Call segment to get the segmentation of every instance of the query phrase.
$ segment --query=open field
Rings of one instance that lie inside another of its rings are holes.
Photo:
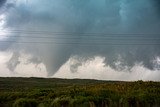
[[[150,82],[152,81],[145,82],[141,81],[131,82],[105,81],[90,80],[70,79],[60,79],[50,78],[46,79],[42,78],[0,78],[0,107],[160,107],[160,82]]]

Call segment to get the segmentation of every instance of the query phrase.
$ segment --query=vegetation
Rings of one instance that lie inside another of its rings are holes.
[[[42,78],[0,78],[0,107],[159,107],[160,105],[160,82],[155,82],[147,81],[149,82],[138,81],[134,82],[110,81],[84,80],[76,79],[70,80],[72,79],[56,79],[50,78],[46,79]]]

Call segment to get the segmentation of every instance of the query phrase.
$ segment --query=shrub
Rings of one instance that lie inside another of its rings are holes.
[[[21,98],[17,100],[16,100],[13,105],[13,107],[37,107],[38,105],[38,104],[35,100],[31,99],[27,99]]]
[[[51,104],[51,107],[62,107],[60,106],[65,107],[69,107],[71,99],[68,97],[64,97],[60,98],[56,98]]]

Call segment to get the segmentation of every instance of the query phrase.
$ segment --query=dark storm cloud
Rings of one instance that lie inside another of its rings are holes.
[[[3,4],[8,0],[0,0],[0,7],[4,5]]]
[[[158,0],[152,0],[150,1],[154,2],[154,6],[158,9],[157,10],[159,13],[160,15],[160,1]]]
[[[10,36],[13,36],[14,34],[7,33],[5,34],[3,30],[6,30],[4,31],[9,32],[7,30],[9,29],[7,28],[11,26],[9,25],[10,26],[7,25],[9,21],[8,22],[8,17],[5,15],[11,12],[8,11],[13,8],[14,8],[15,2],[14,0],[7,0],[9,1],[5,0],[0,0],[0,28],[1,32],[0,30],[0,36],[5,38],[4,41],[8,40],[9,35]],[[8,49],[13,43],[11,42],[3,42],[2,39],[0,39],[2,42],[0,42],[0,51],[4,51]],[[9,40],[14,40],[12,41],[16,40],[15,41],[19,38],[14,38],[10,37]]]
[[[126,45],[122,46],[115,46],[110,44],[153,44],[160,43],[159,38],[155,40],[154,38],[157,38],[157,35],[151,35],[160,33],[159,29],[160,27],[160,20],[158,8],[159,8],[159,1],[157,0],[153,1],[149,0],[52,0],[44,1],[34,0],[29,2],[22,1],[18,1],[14,4],[14,8],[9,9],[7,16],[7,22],[6,26],[15,29],[24,29],[30,31],[40,31],[63,32],[78,32],[71,36],[79,39],[73,39],[47,40],[41,39],[23,38],[23,36],[28,36],[22,32],[15,34],[19,37],[15,41],[45,41],[58,42],[67,44],[72,43],[77,43],[72,45],[49,45],[37,44],[33,45],[23,44],[19,45],[17,49],[13,48],[18,51],[22,49],[36,57],[35,59],[40,59],[42,60],[34,60],[34,64],[37,61],[37,63],[43,62],[46,66],[49,73],[53,74],[72,56],[77,55],[83,57],[87,59],[96,56],[102,56],[106,57],[106,63],[115,68],[116,68],[115,62],[118,60],[122,61],[122,66],[127,66],[131,67],[137,62],[141,62],[148,68],[153,69],[152,60],[155,56],[160,56],[160,50],[159,45],[136,45],[130,46]],[[125,39],[123,35],[116,35],[118,40],[110,40],[116,38],[112,35],[101,35],[104,34],[114,33],[137,34],[135,33],[148,34],[146,35],[125,35],[126,37]],[[89,32],[98,34],[85,36],[78,33],[87,33]],[[80,64],[76,64],[70,67],[75,73],[75,70]],[[17,61],[11,61],[15,56],[14,54],[9,65],[15,65],[11,64]],[[66,38],[70,37],[70,35],[63,35],[62,38]],[[29,34],[29,36],[38,36],[39,35]],[[60,37],[59,35],[53,34],[52,36]],[[112,38],[110,39],[106,39],[107,36]],[[110,45],[100,45],[106,43]],[[146,38],[151,38],[153,39],[146,40]],[[41,34],[42,36],[46,36],[46,34]],[[131,37],[134,39],[127,39]],[[97,40],[98,37],[101,40]],[[85,45],[89,43],[89,46]],[[123,38],[122,40],[119,38]]]

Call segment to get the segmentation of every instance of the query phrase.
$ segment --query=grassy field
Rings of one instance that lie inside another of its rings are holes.
[[[47,78],[49,79],[41,78],[0,78],[0,107],[160,107],[160,82],[150,82],[152,81],[145,82],[141,81],[131,82],[107,81],[88,80],[72,79],[63,79]]]

